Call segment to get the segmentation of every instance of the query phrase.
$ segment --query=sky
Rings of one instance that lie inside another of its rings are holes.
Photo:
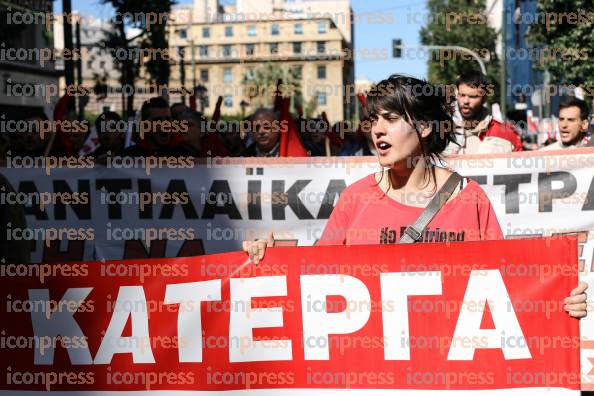
[[[427,63],[426,59],[428,55],[425,51],[412,51],[403,58],[397,59],[392,59],[392,39],[401,39],[404,46],[414,46],[420,43],[419,32],[426,15],[425,0],[392,0],[388,3],[384,0],[351,0],[351,5],[355,15],[355,52],[356,56],[355,69],[356,79],[367,79],[373,82],[377,82],[394,73],[404,74],[426,79],[427,71]],[[107,19],[112,15],[112,8],[102,4],[101,0],[72,0],[72,9],[86,15]],[[62,1],[56,0],[54,4],[54,12],[61,13]],[[193,0],[178,0],[179,4],[190,4]]]

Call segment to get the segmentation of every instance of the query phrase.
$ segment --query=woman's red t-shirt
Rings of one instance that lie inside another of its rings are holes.
[[[322,235],[317,245],[341,245],[386,244],[397,243],[406,227],[414,223],[424,208],[405,205],[387,196],[377,183],[373,173],[346,188],[342,193],[329,219]],[[442,207],[423,232],[421,242],[444,242],[490,240],[503,239],[503,235],[495,213],[486,194],[476,182],[469,180],[462,190]]]

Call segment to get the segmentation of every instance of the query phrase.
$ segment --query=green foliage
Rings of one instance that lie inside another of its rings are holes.
[[[302,97],[301,86],[301,76],[296,68],[276,63],[268,62],[254,69],[252,75],[246,75],[243,81],[244,88],[250,99],[251,103],[257,107],[271,107],[274,101],[274,95],[278,80],[281,79],[284,86],[282,92],[286,97],[291,96],[299,99]]]
[[[107,75],[104,71],[104,75],[99,75],[98,73],[94,73],[93,76],[94,88],[94,92],[98,101],[102,101],[107,97],[108,91],[108,84]]]
[[[167,34],[167,19],[162,20],[148,27],[144,27],[147,31],[146,37],[142,43],[142,48],[152,50],[154,55],[145,63],[146,69],[154,83],[158,85],[168,85],[170,74],[170,67],[168,57],[166,55],[169,50],[169,46]],[[145,9],[157,15],[169,15],[172,6],[176,1],[168,0],[152,0],[143,2]]]
[[[125,90],[131,95],[125,95],[123,90],[122,95],[126,97],[125,112],[126,117],[134,116],[134,107],[133,109],[135,84],[138,77],[140,68],[140,59],[133,59],[132,56],[121,59],[115,56],[113,58],[114,67],[119,71],[119,78],[121,86],[130,88]],[[110,24],[110,27],[104,31],[105,35],[102,45],[106,48],[115,50],[120,49],[124,49],[128,53],[134,53],[130,50],[139,50],[138,46],[133,40],[129,40],[126,35],[126,29],[123,22],[113,20]],[[110,53],[115,54],[114,50]]]
[[[560,84],[568,84],[594,86],[594,53],[592,49],[594,42],[594,24],[586,18],[574,20],[568,20],[567,14],[592,13],[592,0],[566,0],[562,1],[544,0],[539,0],[537,4],[537,14],[546,16],[530,26],[528,37],[529,43],[536,48],[540,48],[542,54],[546,54],[542,67],[537,61],[534,66],[541,70],[547,69],[550,73],[553,82]]]
[[[95,121],[96,121],[99,116],[99,114],[94,113],[85,111],[84,115],[84,119],[90,126],[94,126]]]
[[[169,13],[176,0],[100,0],[105,4],[112,5],[117,15],[111,22],[111,28],[105,32],[106,37],[103,43],[105,47],[116,49],[123,48],[128,54],[137,54],[139,49],[153,49],[157,55],[146,62],[146,69],[152,82],[162,85],[168,85],[170,72],[168,59],[163,55],[164,51],[168,51],[168,41],[166,33],[166,19],[160,17]],[[126,97],[126,114],[129,116],[133,115],[133,103],[135,82],[138,77],[142,60],[138,57],[127,57],[123,60],[114,58],[115,65],[120,71],[120,77],[122,85],[128,86],[132,94]],[[131,38],[130,32],[136,32]]]
[[[488,76],[494,86],[494,95],[490,96],[489,102],[497,101],[499,97],[499,83],[500,63],[495,51],[497,39],[497,32],[487,24],[487,17],[485,0],[428,0],[427,7],[429,14],[427,25],[422,28],[420,33],[422,45],[453,45],[468,48],[478,53],[485,62]],[[445,54],[439,51],[431,51],[428,76],[429,81],[435,84],[453,84],[460,74],[470,71],[480,71],[478,63],[467,55],[463,55],[459,52],[449,52]]]
[[[314,118],[317,108],[318,104],[316,96],[312,96],[309,101],[305,104],[304,109],[304,117],[307,118]]]
[[[243,115],[240,113],[236,113],[234,114],[225,114],[221,115],[221,120],[224,121],[228,122],[235,121],[241,121],[245,119],[246,119],[247,115]]]

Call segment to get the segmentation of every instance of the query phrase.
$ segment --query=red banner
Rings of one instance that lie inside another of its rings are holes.
[[[10,390],[93,391],[197,391],[208,392],[242,390],[257,394],[272,388],[275,395],[291,395],[321,393],[342,394],[335,389],[350,389],[350,394],[386,394],[397,388],[412,393],[422,390],[474,390],[478,395],[488,390],[527,394],[576,394],[579,389],[579,323],[564,312],[563,300],[577,283],[577,243],[573,238],[542,239],[383,246],[270,248],[261,264],[254,267],[241,252],[188,258],[39,265],[0,265],[2,296],[0,319],[2,324],[0,389],[8,394]]]

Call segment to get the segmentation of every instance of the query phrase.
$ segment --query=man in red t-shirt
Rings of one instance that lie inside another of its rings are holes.
[[[480,154],[503,153],[522,151],[522,143],[519,134],[511,124],[500,122],[494,119],[485,106],[487,96],[493,93],[493,86],[488,81],[485,76],[477,72],[470,72],[460,76],[457,82],[457,104],[461,118],[455,119],[456,138],[460,146],[452,144],[446,150],[446,154]]]

